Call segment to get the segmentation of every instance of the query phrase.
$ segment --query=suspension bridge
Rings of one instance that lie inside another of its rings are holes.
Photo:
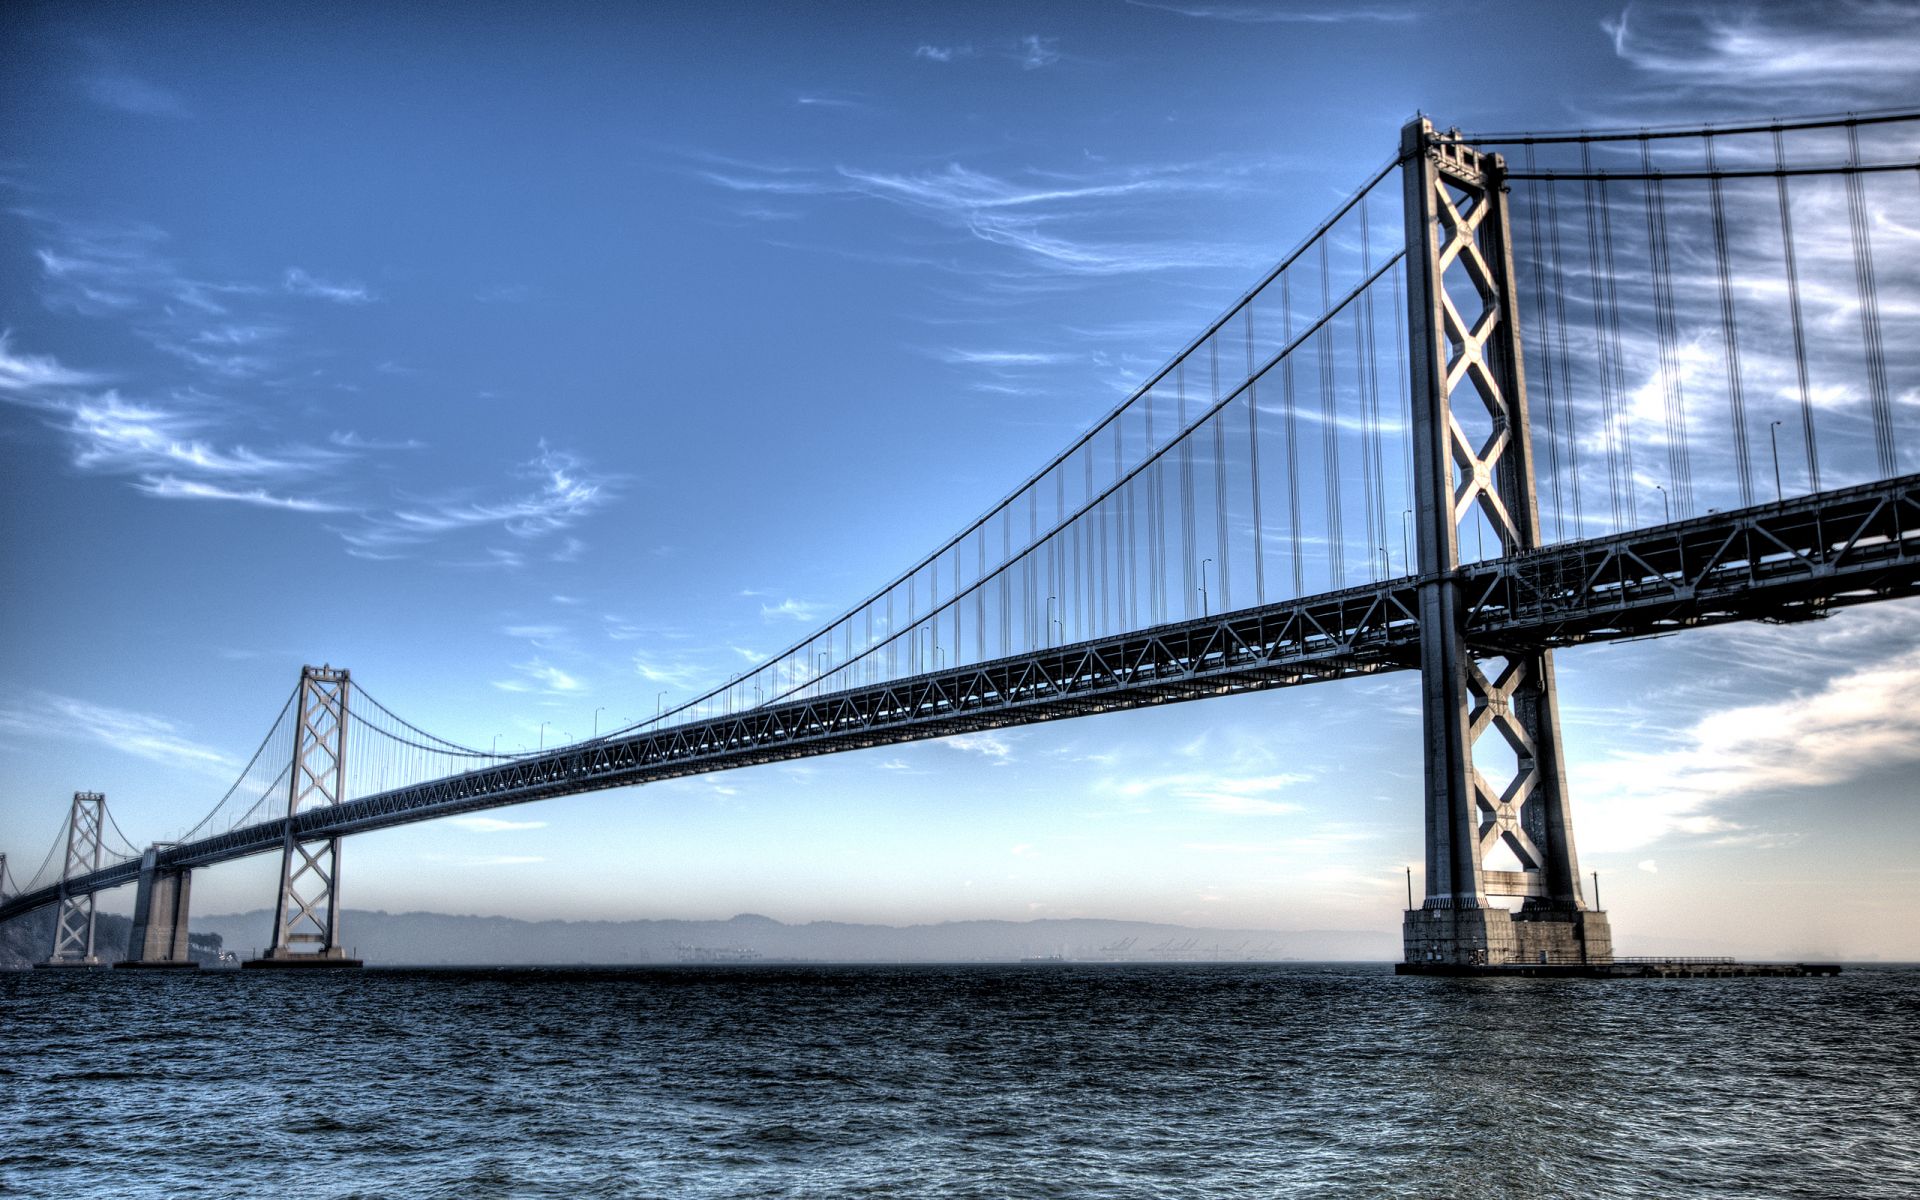
[[[1420,970],[1613,961],[1610,927],[1582,890],[1559,724],[1554,649],[1736,621],[1798,622],[1920,588],[1920,111],[1749,123],[1558,134],[1441,132],[1423,118],[1406,125],[1397,151],[1250,290],[1137,390],[986,513],[839,617],[757,666],[648,721],[551,750],[500,755],[431,734],[386,708],[344,669],[308,666],[241,775],[191,830],[143,847],[120,831],[102,794],[79,791],[42,866],[16,888],[0,854],[0,920],[57,905],[50,964],[93,965],[95,894],[136,884],[132,964],[184,964],[191,871],[257,853],[282,857],[272,944],[259,965],[345,964],[339,906],[342,840],[353,834],[443,816],[813,755],[1393,670],[1419,671],[1425,737],[1425,900],[1404,916],[1406,963]]]

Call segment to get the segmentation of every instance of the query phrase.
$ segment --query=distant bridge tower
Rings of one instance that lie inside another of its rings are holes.
[[[1569,811],[1551,651],[1470,644],[1464,635],[1466,606],[1458,572],[1461,523],[1478,513],[1500,540],[1503,555],[1533,550],[1540,538],[1503,159],[1436,135],[1424,117],[1402,129],[1409,291],[1426,807],[1426,893],[1423,906],[1406,913],[1404,936],[1407,963],[1457,964],[1612,960],[1607,919],[1584,903]],[[1492,733],[1510,749],[1516,767],[1509,781],[1488,779],[1474,747]],[[1488,903],[1494,896],[1523,898],[1517,913]]]
[[[44,967],[93,967],[101,965],[95,953],[96,907],[92,892],[77,896],[68,894],[68,881],[100,869],[105,819],[104,794],[95,792],[75,792],[72,797],[51,954]]]
[[[340,941],[339,879],[340,839],[336,836],[304,841],[299,835],[299,819],[302,812],[339,804],[345,797],[346,744],[350,682],[348,670],[306,666],[302,671],[297,703],[294,747],[281,878],[271,946],[264,958],[249,962],[247,966],[358,966],[360,962],[347,958]]]

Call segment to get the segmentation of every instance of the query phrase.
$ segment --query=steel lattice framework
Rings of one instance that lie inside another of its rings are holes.
[[[962,733],[1420,667],[1419,596],[1425,577],[1413,576],[1210,617],[633,736],[605,739],[278,819],[160,850],[159,866],[177,871],[282,849],[290,837],[305,843],[450,815],[715,771]],[[1503,657],[1741,621],[1804,622],[1849,605],[1920,595],[1920,474],[1890,481],[1536,550],[1458,568],[1466,643],[1477,656]],[[64,886],[76,896],[135,881],[138,860],[70,879]],[[0,903],[0,920],[54,901],[60,893],[50,886]]]
[[[283,865],[272,945],[267,956],[274,959],[315,955],[337,958],[344,953],[339,940],[338,884],[340,849],[338,834],[308,834],[300,825],[301,814],[326,813],[343,799],[350,672],[324,666],[303,668],[298,696],[293,767],[288,789],[288,818],[282,828]]]
[[[57,885],[58,907],[49,962],[62,965],[97,964],[95,950],[96,904],[92,889],[85,889],[83,881],[100,870],[105,830],[104,794],[95,792],[75,792],[71,802],[61,880]]]
[[[1920,254],[1873,232],[1914,196],[1905,183],[1920,111],[1664,130],[1469,136],[1410,122],[1397,153],[1217,321],[1042,470],[906,572],[781,652],[640,724],[548,752],[504,756],[428,734],[361,692],[350,764],[348,672],[312,666],[235,783],[181,843],[102,854],[110,817],[96,793],[75,795],[59,880],[0,901],[0,918],[60,901],[54,959],[91,960],[92,892],[140,878],[139,913],[158,914],[143,961],[182,955],[190,869],[276,849],[283,859],[270,960],[323,965],[340,957],[339,839],[356,832],[552,797],[886,744],[1392,670],[1419,670],[1425,739],[1426,897],[1404,924],[1411,968],[1608,960],[1611,932],[1581,891],[1557,708],[1554,649],[1736,620],[1815,620],[1836,607],[1916,593],[1920,578],[1920,478],[1912,428],[1892,399],[1920,378],[1909,308],[1879,306],[1876,261],[1912,279]],[[1859,356],[1803,311],[1802,295],[1839,295],[1830,255],[1796,260],[1789,179],[1846,205]],[[1862,382],[1867,422],[1827,414],[1815,396]],[[1725,376],[1705,388],[1682,369],[1693,345],[1718,346]],[[1784,302],[1740,294],[1732,282],[1748,271],[1779,272]],[[1771,455],[1773,504],[1755,505],[1758,437]],[[1754,389],[1745,380],[1789,375],[1798,389]],[[1267,540],[1286,545],[1287,571],[1268,569]],[[1657,493],[1661,524],[1635,529]],[[1726,414],[1703,422],[1704,395]]]

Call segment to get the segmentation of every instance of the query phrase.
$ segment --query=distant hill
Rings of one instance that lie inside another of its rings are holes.
[[[1004,961],[1055,956],[1082,961],[1267,961],[1284,960],[1391,961],[1401,954],[1399,931],[1294,931],[1202,929],[1169,924],[1105,920],[964,921],[902,926],[823,922],[790,924],[748,913],[726,920],[526,921],[509,918],[348,910],[342,923],[344,945],[369,963],[427,965],[645,964],[690,961],[946,962]],[[270,943],[270,911],[193,917],[194,932],[220,933],[226,947],[245,957]]]
[[[0,969],[21,969],[47,959],[50,954],[56,908],[51,905],[0,924]],[[98,912],[95,917],[94,955],[103,963],[119,962],[126,957],[132,926],[130,917]],[[222,948],[219,936],[190,922],[191,938],[190,955],[204,965],[212,963]],[[263,912],[261,917],[264,924],[267,915]]]

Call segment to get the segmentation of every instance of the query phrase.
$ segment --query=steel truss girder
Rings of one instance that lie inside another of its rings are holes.
[[[304,843],[465,812],[840,751],[1417,667],[1420,661],[1419,602],[1426,577],[1407,577],[843,692],[641,734],[606,739],[250,826],[160,850],[159,865],[172,869],[201,866],[281,849],[290,830]],[[1499,657],[1749,620],[1785,622],[1813,619],[1850,605],[1920,595],[1920,475],[1555,546],[1461,567],[1457,573],[1466,643],[1478,654]],[[133,860],[66,881],[75,896],[135,882],[140,864]],[[0,921],[56,901],[60,892],[53,885],[0,903]]]
[[[103,794],[95,792],[75,792],[72,797],[61,880],[57,886],[59,906],[55,922],[50,963],[92,963],[97,961],[95,950],[96,906],[92,891],[82,891],[72,886],[73,882],[99,871],[103,848],[105,816]]]
[[[347,670],[306,666],[302,671],[296,711],[295,738],[287,818],[281,837],[283,863],[270,957],[280,958],[309,953],[331,956],[341,955],[338,886],[340,850],[339,835],[307,836],[297,826],[302,813],[328,812],[345,799],[346,737],[350,678]]]

